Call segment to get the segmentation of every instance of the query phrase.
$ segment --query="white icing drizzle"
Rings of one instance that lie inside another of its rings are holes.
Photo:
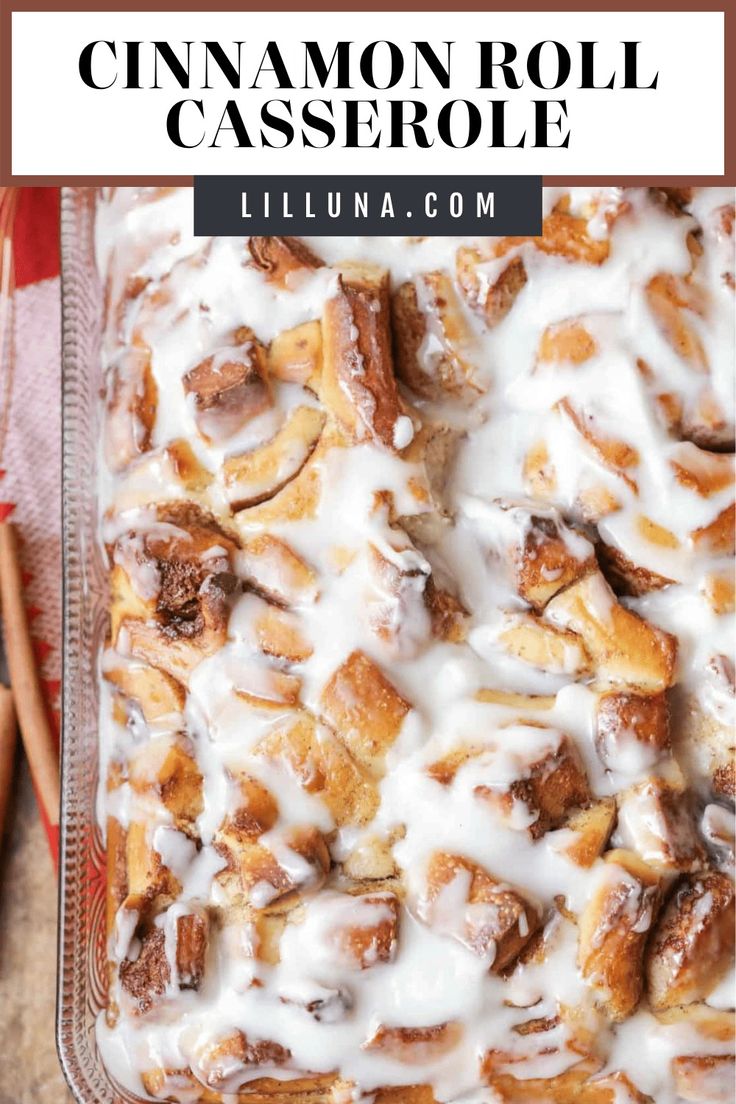
[[[663,1024],[643,1005],[626,1022],[608,1028],[578,967],[576,927],[552,903],[578,915],[597,886],[630,874],[599,859],[584,870],[567,854],[574,834],[564,827],[532,838],[538,812],[518,798],[504,811],[478,791],[502,794],[569,738],[596,798],[605,798],[650,777],[657,757],[624,730],[613,745],[615,763],[603,763],[595,748],[597,690],[572,639],[557,667],[538,668],[507,654],[503,632],[530,609],[515,586],[508,553],[528,522],[530,487],[523,470],[530,451],[542,440],[555,483],[532,505],[535,517],[573,520],[560,537],[572,561],[586,562],[596,536],[639,566],[673,583],[622,603],[678,638],[676,702],[697,701],[707,723],[726,723],[734,701],[712,658],[732,653],[734,616],[715,612],[706,596],[708,575],[732,568],[692,540],[732,501],[732,478],[707,496],[675,476],[682,446],[659,415],[655,393],[667,391],[693,404],[704,382],[667,342],[647,300],[646,286],[660,272],[684,277],[692,268],[687,236],[698,229],[706,249],[699,269],[706,309],[691,320],[707,356],[709,385],[725,412],[733,410],[733,293],[722,277],[731,262],[716,213],[735,198],[729,189],[698,189],[688,212],[675,217],[645,189],[546,189],[545,213],[569,196],[569,210],[586,218],[589,237],[611,245],[606,263],[591,266],[544,254],[527,241],[479,266],[481,303],[512,256],[522,256],[528,279],[507,316],[491,329],[465,305],[461,307],[478,390],[471,403],[413,401],[421,416],[439,416],[462,433],[443,499],[451,521],[429,547],[418,550],[375,506],[375,493],[390,491],[397,517],[422,511],[408,485],[423,467],[369,442],[327,452],[318,459],[322,493],[317,515],[268,526],[312,568],[316,581],[289,605],[312,651],[293,665],[274,663],[258,649],[258,619],[272,607],[250,589],[231,595],[227,642],[191,673],[184,709],[151,721],[114,719],[112,691],[103,678],[100,728],[102,779],[154,737],[164,750],[180,731],[189,734],[202,780],[202,806],[188,836],[156,797],[125,782],[98,795],[99,821],[144,822],[155,850],[182,887],[164,922],[168,961],[176,959],[173,926],[188,901],[228,913],[216,833],[236,808],[235,780],[245,774],[276,796],[277,820],[258,839],[305,895],[300,921],[287,924],[276,965],[254,958],[258,934],[234,915],[212,936],[205,981],[197,992],[178,990],[173,968],[161,1009],[98,1026],[98,1039],[106,1064],[123,1083],[142,1093],[141,1074],[154,1068],[204,1070],[208,1046],[234,1031],[290,1049],[289,1063],[227,1070],[222,1090],[233,1091],[249,1077],[338,1072],[366,1102],[378,1086],[427,1082],[446,1104],[494,1104],[498,1097],[481,1083],[480,1058],[503,1051],[508,1071],[521,1078],[554,1077],[580,1060],[570,1045],[582,1024],[595,1031],[603,1073],[620,1071],[659,1104],[677,1104],[669,1061],[679,1054],[720,1054],[728,1048],[682,1024]],[[145,278],[161,294],[132,300],[107,327],[104,355],[108,364],[131,339],[147,345],[159,396],[150,452],[118,476],[101,474],[102,531],[141,599],[155,600],[162,582],[140,535],[183,539],[185,531],[157,519],[151,503],[192,497],[220,517],[229,513],[220,479],[190,496],[162,450],[183,438],[208,472],[219,473],[225,459],[269,441],[295,407],[316,401],[298,384],[273,381],[274,405],[219,443],[205,442],[181,378],[247,324],[264,345],[289,328],[322,316],[342,262],[361,260],[388,268],[393,286],[437,269],[453,276],[459,246],[488,247],[489,239],[305,238],[326,265],[291,278],[282,290],[248,262],[243,239],[194,239],[189,191],[180,189],[155,199],[130,189],[117,189],[98,209],[98,263],[115,304],[129,276]],[[281,675],[297,675],[301,705],[319,715],[323,687],[356,648],[373,659],[411,706],[386,758],[375,819],[365,828],[338,825],[328,807],[283,761],[257,751],[289,714]],[[524,898],[545,917],[545,956],[519,966],[506,980],[490,972],[496,947],[479,956],[452,934],[463,911],[489,908],[468,902],[470,875],[463,870],[441,890],[430,928],[414,906],[431,856],[436,850],[465,857]],[[291,845],[288,832],[309,824],[328,836],[333,862],[358,852],[372,834],[390,838],[407,894],[391,955],[362,969],[334,941],[340,924],[366,928],[392,919],[391,908],[328,888],[310,897],[311,862]],[[412,1065],[365,1044],[381,1026],[422,1028],[460,1024],[455,1044]],[[424,594],[429,576],[448,578],[469,615],[463,644],[433,639]],[[596,350],[582,364],[539,361],[544,331],[572,318],[582,322]],[[557,405],[567,398],[592,418],[600,436],[624,442],[639,458],[629,469],[608,465]],[[701,801],[701,835],[726,869],[727,813],[711,801],[696,759],[684,758]],[[619,821],[619,841],[634,849],[642,834],[661,832],[648,809],[630,804]],[[418,358],[432,374],[445,346],[436,318],[430,318]],[[138,915],[120,910],[113,954],[132,957]],[[540,711],[475,696],[488,689],[552,697]],[[613,497],[617,506],[593,527],[580,503],[593,487]],[[445,784],[427,769],[460,746],[475,750]],[[601,578],[590,598],[597,623],[610,629],[614,600]],[[101,658],[101,674],[134,665],[123,634]],[[411,447],[419,425],[402,412],[393,425],[394,449]],[[561,1007],[578,1010],[540,1035],[513,1031],[527,1020],[558,1016]],[[372,548],[406,581],[398,594],[375,570]],[[708,999],[713,1008],[733,1007],[733,980],[721,982]],[[268,880],[250,888],[250,904],[263,909],[275,893]],[[209,570],[227,570],[227,549],[208,548]],[[570,616],[554,607],[543,621],[563,631]],[[180,1079],[179,1100],[197,1099],[197,1091]],[[638,359],[654,370],[656,386],[637,365]],[[640,933],[654,920],[649,914],[636,920]],[[611,1104],[631,1099],[617,1086]],[[269,706],[255,712],[247,695]],[[232,569],[245,575],[241,552]]]

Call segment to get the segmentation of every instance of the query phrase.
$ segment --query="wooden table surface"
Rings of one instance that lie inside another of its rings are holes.
[[[21,759],[16,765],[14,797],[9,812],[8,832],[4,841],[0,861],[0,1104],[71,1104],[71,1098],[64,1081],[55,1051],[54,1026],[56,965],[56,880],[45,835],[37,811],[26,763]]]

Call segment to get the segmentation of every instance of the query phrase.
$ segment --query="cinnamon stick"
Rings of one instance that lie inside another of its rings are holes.
[[[6,655],[18,721],[37,796],[51,828],[59,825],[60,788],[58,756],[47,713],[40,682],[22,594],[22,583],[16,532],[11,522],[0,523],[0,594]]]
[[[12,782],[16,739],[16,720],[12,692],[6,687],[0,684],[0,842],[2,839]]]

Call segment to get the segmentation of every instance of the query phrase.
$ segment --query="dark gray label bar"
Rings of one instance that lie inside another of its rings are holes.
[[[542,178],[538,176],[508,177],[477,176],[299,177],[272,176],[201,176],[194,179],[194,234],[199,235],[375,235],[540,235],[542,228]]]

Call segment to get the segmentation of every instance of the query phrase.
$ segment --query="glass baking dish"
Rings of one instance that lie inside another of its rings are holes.
[[[105,1005],[106,971],[105,926],[105,850],[95,814],[97,778],[97,655],[107,621],[106,579],[97,538],[96,478],[102,379],[99,348],[104,294],[94,261],[95,188],[64,188],[61,197],[63,550],[64,575],[62,792],[59,889],[59,942],[57,1007],[57,1044],[63,1071],[79,1104],[117,1104],[141,1100],[116,1084],[105,1069],[95,1043],[95,1020]]]

